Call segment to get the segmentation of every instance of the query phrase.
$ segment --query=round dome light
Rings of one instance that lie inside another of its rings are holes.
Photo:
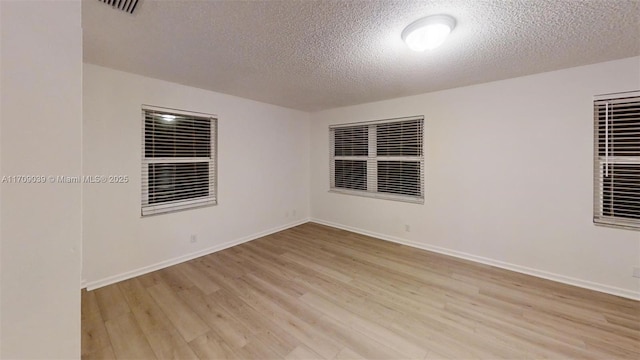
[[[402,33],[402,38],[411,50],[418,51],[431,50],[441,45],[452,30],[454,29],[456,22],[454,18],[448,15],[433,15],[418,20],[412,23],[405,28]]]

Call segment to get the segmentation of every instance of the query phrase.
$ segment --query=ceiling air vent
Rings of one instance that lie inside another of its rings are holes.
[[[110,5],[114,8],[133,14],[134,11],[139,1],[140,0],[98,0],[106,4]]]

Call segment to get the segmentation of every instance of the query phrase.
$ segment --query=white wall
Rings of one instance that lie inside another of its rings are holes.
[[[0,121],[2,129],[0,144],[1,176],[32,175],[62,175],[75,176],[81,173],[82,46],[80,1],[0,1],[0,56],[1,92]],[[0,359],[32,358],[49,359],[80,358],[80,295],[79,288],[81,265],[81,186],[77,184],[21,184],[1,183],[0,217],[2,224],[0,235],[1,240]]]
[[[85,63],[84,74],[84,154],[83,163],[85,174],[114,175],[128,175],[132,180],[127,184],[84,185],[83,276],[89,288],[98,286],[210,252],[235,243],[306,220],[309,216],[309,114],[226,95],[117,71]],[[141,182],[141,104],[218,114],[218,206],[140,218]],[[198,243],[190,243],[190,234],[198,235]]]
[[[632,266],[640,266],[640,232],[593,226],[592,221],[592,172],[593,122],[592,97],[597,94],[640,89],[640,57],[621,60],[392,100],[329,110],[311,115],[311,199],[313,219],[429,249],[436,250],[534,274],[630,297],[640,298],[640,280],[632,277]],[[425,115],[425,205],[419,205],[329,193],[328,124],[401,117],[410,115]],[[411,226],[411,232],[404,232],[404,223]]]

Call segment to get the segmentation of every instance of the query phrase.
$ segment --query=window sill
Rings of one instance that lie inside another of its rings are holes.
[[[333,188],[328,191],[331,193],[343,194],[356,196],[396,201],[417,204],[424,204],[424,197],[418,197],[406,196],[394,194],[378,193],[364,191]]]
[[[155,205],[146,205],[142,207],[141,215],[144,217],[175,212],[199,208],[217,205],[217,199],[205,198],[206,199],[193,200],[179,201],[181,202],[166,203]]]
[[[640,223],[635,223],[619,222],[619,219],[617,223],[612,222],[608,222],[605,220],[598,219],[594,219],[593,221],[594,225],[604,227],[621,229],[628,230],[636,231],[640,231]]]

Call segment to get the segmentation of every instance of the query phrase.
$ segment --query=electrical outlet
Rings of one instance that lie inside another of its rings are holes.
[[[190,242],[192,243],[196,243],[197,241],[197,235],[193,234],[190,237]]]
[[[640,278],[640,267],[634,267],[633,270],[633,277]]]
[[[405,232],[410,232],[410,226],[409,224],[405,224],[404,227]]]

